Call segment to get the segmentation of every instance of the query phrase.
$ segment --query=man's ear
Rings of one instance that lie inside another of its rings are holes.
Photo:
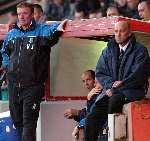
[[[34,19],[34,13],[31,13],[32,18]]]

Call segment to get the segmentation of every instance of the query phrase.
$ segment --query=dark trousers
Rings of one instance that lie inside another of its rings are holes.
[[[108,112],[108,102],[109,98],[106,96],[104,97],[99,101],[98,102],[93,104],[91,108],[89,113],[88,113],[86,117],[86,121],[84,133],[84,141],[97,141],[99,133],[102,132],[102,128],[103,124],[107,121],[108,114],[107,110]]]
[[[127,103],[132,102],[128,100],[125,96],[126,95],[120,94],[113,94],[109,99],[108,110],[108,114],[118,113],[122,113],[123,105]]]
[[[39,115],[40,105],[42,98],[44,95],[44,85],[42,84],[34,86],[23,87],[19,87],[14,83],[10,81],[8,82],[9,98],[9,105],[11,117],[16,128],[17,129],[20,140],[21,141],[36,141],[36,132],[37,122]]]
[[[87,116],[86,118],[85,133],[84,137],[85,135],[84,141],[97,141],[98,137],[98,136],[102,131],[102,124],[107,120],[108,116],[108,114],[117,113],[121,113],[124,104],[130,102],[130,101],[126,99],[126,97],[122,94],[115,94],[110,97],[110,98],[106,96],[99,101],[95,104],[93,104],[93,105],[90,112]]]

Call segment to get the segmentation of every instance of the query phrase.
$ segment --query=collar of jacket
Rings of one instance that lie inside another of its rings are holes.
[[[32,19],[31,24],[28,29],[24,30],[21,26],[20,28],[16,22],[14,29],[15,28],[23,32],[26,32],[34,30],[36,26],[36,22],[37,21],[33,20]]]

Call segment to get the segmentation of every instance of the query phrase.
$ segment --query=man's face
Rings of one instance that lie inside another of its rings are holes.
[[[54,4],[58,5],[59,6],[63,4],[63,0],[54,0],[54,2],[53,0]]]
[[[96,17],[97,14],[95,13],[90,13],[89,15],[89,19],[97,18]]]
[[[23,8],[17,8],[18,20],[18,21],[20,25],[20,26],[24,27],[28,27],[30,25],[31,21],[33,18],[33,14],[31,12],[30,8],[26,7],[21,7]]]
[[[142,2],[138,5],[138,9],[139,15],[140,17],[145,20],[149,20],[150,18],[150,11],[147,5],[146,6],[146,2]]]
[[[84,12],[82,11],[80,12],[75,12],[75,16],[74,14],[75,20],[79,20],[84,19]]]
[[[89,90],[90,92],[94,87],[95,81],[92,77],[90,73],[85,73],[87,74],[83,74],[81,78],[82,78],[83,86]]]
[[[131,34],[128,24],[125,22],[119,22],[117,23],[116,23],[115,27],[114,31],[115,29],[115,39],[118,44],[125,45],[128,41],[128,39]]]
[[[117,9],[113,7],[111,7],[107,9],[107,17],[118,16],[119,16],[119,13]]]
[[[140,0],[127,0],[127,6],[131,9],[136,9],[138,5],[139,1]]]
[[[115,3],[116,1],[118,5],[122,7],[126,5],[126,0],[115,0]]]
[[[36,8],[34,8],[34,19],[38,21],[43,15],[43,13]]]

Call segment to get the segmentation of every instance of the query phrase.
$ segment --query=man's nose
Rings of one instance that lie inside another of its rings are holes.
[[[20,18],[23,18],[24,17],[22,13],[20,16]]]
[[[88,83],[89,82],[85,81],[85,85],[88,85]]]
[[[116,35],[119,36],[120,36],[120,32],[117,32]]]

